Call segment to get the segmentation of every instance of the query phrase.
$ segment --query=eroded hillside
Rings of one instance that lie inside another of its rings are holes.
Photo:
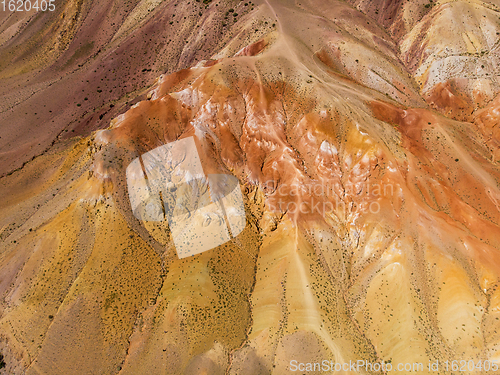
[[[48,150],[1,179],[0,254],[0,352],[4,353],[8,374],[287,374],[291,362],[357,361],[424,364],[422,374],[430,373],[427,362],[461,360],[500,360],[500,288],[499,95],[497,54],[500,31],[499,9],[492,1],[370,2],[315,1],[247,3],[204,2],[204,17],[232,22],[235,35],[224,34],[224,44],[209,56],[193,55],[194,44],[180,53],[165,47],[177,67],[193,66],[160,76],[148,92],[146,83],[130,108],[114,118],[106,129],[84,128],[80,137],[60,137]],[[162,145],[193,136],[206,174],[231,174],[238,178],[243,193],[247,224],[242,234],[220,247],[186,259],[178,259],[167,222],[140,221],[131,213],[125,169],[135,158]],[[146,2],[130,8],[130,14],[113,35],[107,47],[151,22],[176,5],[172,2],[151,2],[152,16],[145,13]],[[169,25],[164,23],[151,26],[158,32]],[[210,36],[200,36],[200,43],[211,42]],[[351,373],[378,373],[361,368]],[[1,149],[5,158],[12,151]]]

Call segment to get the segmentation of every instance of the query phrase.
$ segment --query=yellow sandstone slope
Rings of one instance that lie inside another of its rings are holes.
[[[0,268],[0,350],[5,356],[7,374],[289,374],[292,362],[369,363],[422,364],[422,374],[430,373],[428,362],[457,360],[500,361],[500,290],[500,188],[497,85],[492,71],[489,86],[468,82],[458,86],[447,81],[458,76],[448,70],[434,76],[430,54],[418,59],[418,69],[405,60],[409,46],[427,54],[441,39],[417,30],[452,27],[444,20],[451,7],[471,7],[489,23],[484,38],[498,38],[500,25],[489,19],[493,5],[475,2],[421,4],[420,18],[406,24],[405,38],[394,39],[403,29],[376,22],[362,2],[355,4],[362,12],[341,1],[265,1],[241,19],[241,37],[234,38],[218,55],[189,69],[161,77],[146,99],[113,120],[107,129],[62,143],[0,180]],[[178,260],[167,223],[137,221],[129,203],[125,170],[133,159],[163,144],[194,136],[206,173],[227,173],[238,177],[244,198],[247,226],[234,240],[197,256]],[[441,34],[449,45],[466,48],[460,33]],[[251,35],[255,21],[268,28],[263,38]],[[479,35],[475,23],[464,23],[463,34]],[[371,374],[377,371],[348,367],[345,374]],[[407,14],[404,2],[395,14]],[[440,84],[456,90],[446,94]],[[431,99],[431,91],[446,102]]]

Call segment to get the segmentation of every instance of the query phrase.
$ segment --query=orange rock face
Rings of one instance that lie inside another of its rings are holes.
[[[56,139],[49,149],[0,179],[0,296],[0,348],[9,374],[246,374],[333,373],[368,374],[394,371],[425,374],[438,373],[428,365],[437,363],[442,374],[453,361],[471,361],[484,367],[500,360],[500,185],[500,89],[495,65],[500,26],[493,21],[496,5],[472,1],[376,2],[304,1],[295,3],[269,0],[258,4],[213,2],[204,5],[206,19],[229,23],[237,36],[229,36],[217,51],[187,68],[161,76],[101,131],[90,127],[75,138]],[[191,257],[179,259],[167,221],[143,221],[134,216],[128,194],[126,168],[150,150],[192,136],[205,174],[235,175],[242,189],[247,227],[229,242]],[[110,50],[147,23],[154,23],[177,3],[139,2],[109,42]],[[1,151],[6,159],[18,151],[9,146]],[[171,51],[181,62],[185,53]],[[471,374],[487,373],[475,367]]]

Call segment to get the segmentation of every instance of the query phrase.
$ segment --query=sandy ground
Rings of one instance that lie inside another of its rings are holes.
[[[0,115],[3,171],[0,188],[0,346],[9,374],[289,374],[291,363],[347,363],[361,360],[372,363],[423,364],[422,374],[430,373],[428,362],[500,360],[499,314],[500,230],[499,108],[496,55],[500,30],[493,2],[408,2],[272,1],[258,2],[218,2],[64,3],[55,15],[33,16],[0,19],[2,95],[9,104]],[[141,222],[134,217],[128,198],[126,168],[135,158],[164,144],[193,136],[206,173],[236,175],[243,192],[247,226],[235,239],[212,250],[182,260],[178,258],[166,222]],[[345,374],[369,374],[378,372],[361,368]],[[56,42],[48,27],[64,31]],[[21,33],[8,36],[18,20]],[[91,39],[94,45],[80,48]],[[463,22],[449,22],[463,16]]]

